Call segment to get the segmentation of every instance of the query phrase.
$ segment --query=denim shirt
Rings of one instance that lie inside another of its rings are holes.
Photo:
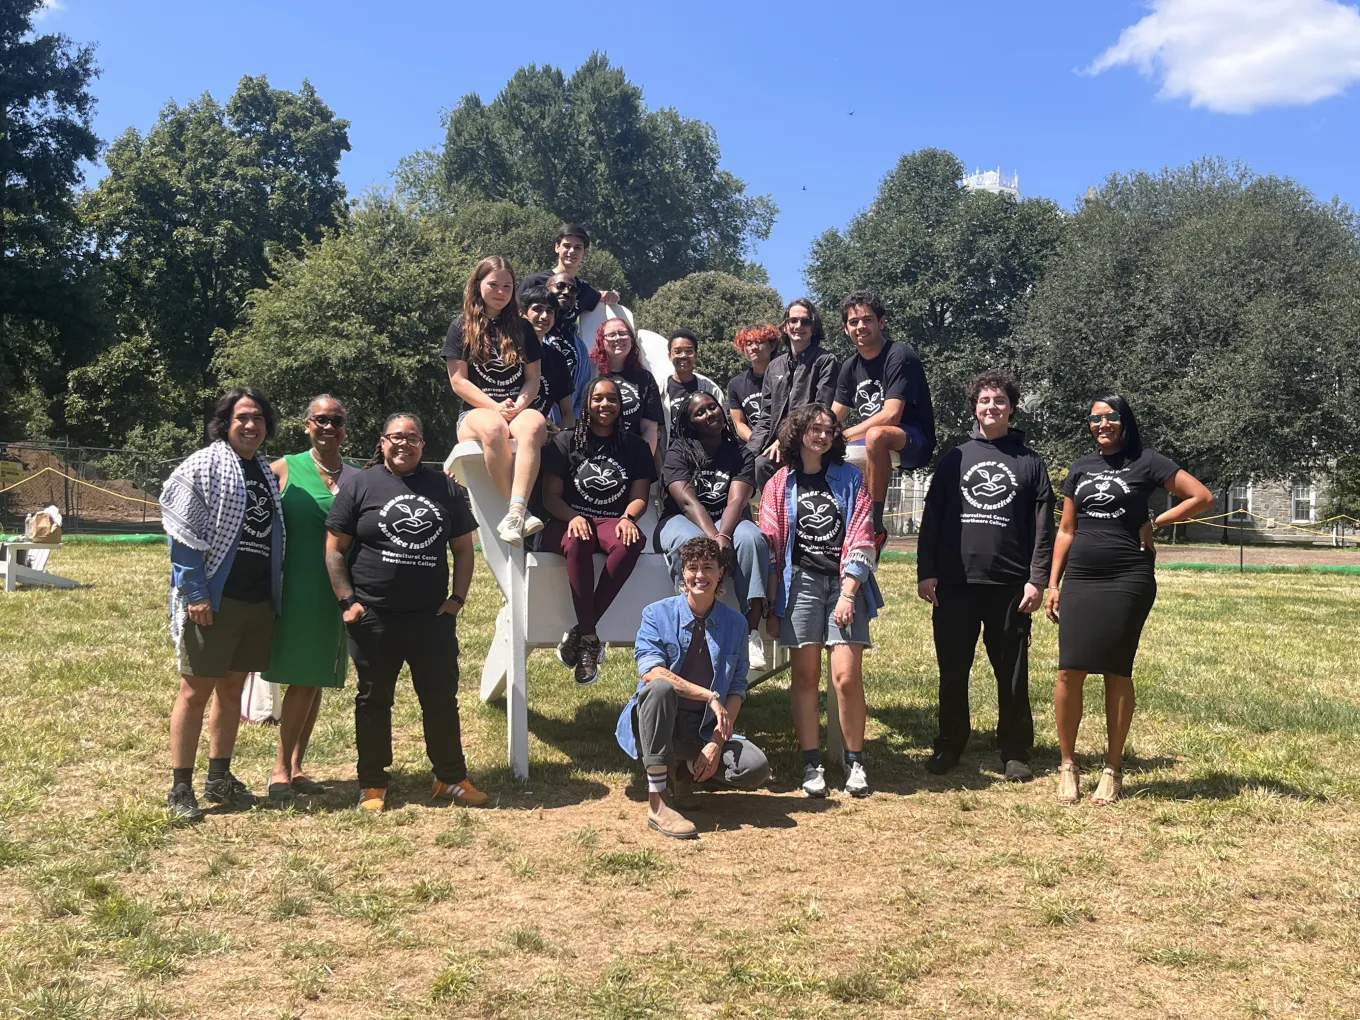
[[[680,595],[661,600],[645,607],[634,647],[634,653],[640,678],[655,667],[660,666],[677,673],[687,654],[695,618],[686,596]],[[714,671],[712,687],[724,701],[731,695],[746,698],[749,665],[747,644],[748,624],[744,615],[721,601],[716,601],[706,622],[705,633]],[[647,685],[640,679],[637,688],[619,716],[616,728],[617,742],[629,756],[636,759],[638,752],[633,723],[633,712],[639,692]],[[706,713],[700,732],[705,741],[710,738],[716,721],[711,713]]]
[[[793,569],[793,536],[796,525],[798,502],[793,496],[796,485],[795,473],[791,470],[786,475],[786,505],[788,509],[788,539],[784,544],[780,586],[775,595],[775,614],[782,618],[786,615],[788,593],[791,589]],[[843,462],[827,464],[826,479],[844,520],[849,523],[854,511],[856,494],[855,480],[857,476],[864,485],[862,473]],[[850,563],[844,566],[844,573],[860,581],[867,608],[867,619],[875,618],[879,609],[885,604],[873,570],[861,563]]]
[[[238,534],[216,573],[209,577],[205,572],[205,558],[203,552],[177,542],[168,536],[171,565],[171,584],[180,594],[186,605],[209,598],[214,612],[220,610],[223,591],[232,566],[240,539]],[[283,550],[281,529],[275,526],[271,531],[271,600],[276,617],[282,613],[282,572]]]

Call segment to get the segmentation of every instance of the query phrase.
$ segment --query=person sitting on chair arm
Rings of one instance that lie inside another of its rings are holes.
[[[676,553],[681,561],[684,593],[645,607],[634,647],[640,679],[638,687],[620,715],[615,733],[620,745],[632,758],[642,758],[649,787],[648,827],[671,838],[697,838],[696,826],[663,800],[672,769],[676,774],[674,803],[680,807],[692,806],[690,783],[711,780],[726,787],[750,790],[764,784],[770,773],[769,761],[759,748],[732,730],[747,693],[747,622],[740,612],[718,601],[722,572],[717,541],[702,535],[685,542]]]

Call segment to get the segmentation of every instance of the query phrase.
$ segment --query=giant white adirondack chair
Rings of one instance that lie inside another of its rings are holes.
[[[506,600],[497,617],[496,628],[482,672],[480,694],[485,703],[505,693],[507,701],[508,758],[516,777],[528,776],[527,650],[553,647],[576,622],[563,557],[555,553],[531,552],[502,543],[494,528],[509,507],[486,470],[480,442],[458,443],[443,466],[467,488],[478,525],[484,558]],[[653,499],[648,500],[648,509],[638,524],[648,543],[631,576],[596,629],[601,640],[611,646],[631,646],[636,638],[644,606],[675,594],[665,557],[652,552],[652,536],[658,524]],[[639,336],[642,360],[663,390],[670,373],[665,340],[656,333],[643,330]],[[766,639],[765,654],[770,671],[752,678],[754,683],[786,668],[787,654]],[[607,315],[632,320],[631,312],[621,306],[609,306]],[[583,317],[582,328],[593,338],[597,323]],[[572,683],[570,674],[563,669],[560,682]],[[612,732],[600,734],[601,739],[612,739]],[[597,554],[597,572],[604,560]]]

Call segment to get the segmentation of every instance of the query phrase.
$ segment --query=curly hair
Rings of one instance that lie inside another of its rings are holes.
[[[798,471],[803,471],[801,453],[803,436],[809,427],[820,417],[824,415],[832,422],[832,446],[823,459],[823,464],[844,462],[846,452],[846,443],[842,426],[831,408],[825,404],[813,402],[802,406],[794,410],[779,427],[778,439],[781,462]]]
[[[494,318],[490,317],[480,291],[480,284],[485,277],[496,271],[504,271],[510,273],[512,296],[517,285],[514,271],[508,260],[500,256],[488,256],[478,262],[465,285],[463,299],[464,355],[469,363],[484,363],[492,359],[492,341],[496,340],[500,356],[505,366],[514,366],[520,362],[524,325],[513,297]]]
[[[242,399],[250,399],[258,405],[265,419],[266,431],[266,438],[274,437],[276,418],[272,404],[264,394],[256,388],[248,386],[237,386],[222,394],[216,401],[212,416],[208,422],[207,431],[210,440],[227,439],[236,404]]]
[[[711,559],[720,564],[722,560],[718,543],[714,539],[704,535],[698,535],[687,540],[681,544],[675,554],[679,559],[682,566],[698,560]]]
[[[780,332],[775,326],[765,323],[743,327],[738,330],[733,341],[734,348],[740,353],[744,355],[746,345],[752,342],[766,342],[770,344],[772,352],[777,349],[782,337]]]
[[[619,318],[606,318],[597,329],[594,345],[589,356],[601,375],[609,375],[611,371],[608,353],[604,341],[604,331],[613,323],[621,323],[627,330],[632,340],[632,348],[626,357],[620,373],[626,377],[640,376],[645,372],[641,360],[637,331],[627,319]]]
[[[1021,399],[1021,393],[1015,376],[1010,371],[989,369],[978,374],[969,382],[966,392],[969,408],[975,408],[981,391],[985,389],[1001,389],[1006,393],[1013,411],[1018,409]]]

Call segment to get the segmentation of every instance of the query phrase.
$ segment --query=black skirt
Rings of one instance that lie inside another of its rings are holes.
[[[1156,599],[1157,587],[1154,573],[1149,569],[1102,577],[1069,576],[1064,579],[1059,602],[1059,668],[1131,677],[1143,626]]]

